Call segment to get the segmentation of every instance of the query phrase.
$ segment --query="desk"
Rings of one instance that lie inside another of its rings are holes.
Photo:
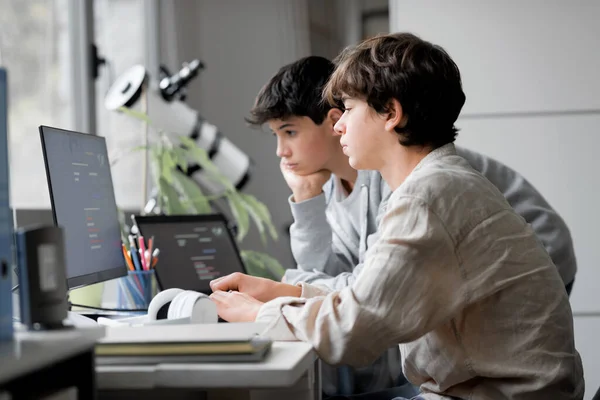
[[[321,395],[319,362],[311,346],[302,342],[275,342],[270,353],[262,363],[214,363],[192,364],[165,364],[137,366],[96,366],[97,380],[100,399],[114,399],[137,398],[143,394],[144,398],[188,398],[213,400],[217,399],[264,400],[284,399],[289,400],[319,400]]]
[[[15,332],[15,337],[13,341],[0,343],[0,392],[8,392],[15,398],[39,398],[43,395],[68,388],[76,388],[79,399],[94,399],[96,391],[93,364],[93,351],[95,342],[103,336],[105,329],[101,326],[94,327],[52,331],[29,332],[25,331]],[[77,374],[79,379],[74,379]]]

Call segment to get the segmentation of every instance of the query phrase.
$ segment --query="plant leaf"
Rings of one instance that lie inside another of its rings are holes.
[[[259,232],[262,244],[266,246],[267,239],[266,239],[264,223],[254,204],[255,199],[252,195],[240,193],[240,196],[246,209],[257,227]]]
[[[128,222],[127,224],[125,213],[121,208],[117,208],[119,224],[120,226],[121,239],[123,243],[128,243],[129,227]]]
[[[175,171],[176,166],[176,162],[174,158],[175,156],[171,153],[174,151],[167,149],[163,149],[161,163],[161,174],[164,179],[171,185],[173,181],[173,171]]]
[[[192,181],[189,177],[178,170],[175,170],[173,174],[174,180],[174,184],[178,186],[179,191],[181,192],[185,202],[191,206],[197,214],[206,214],[211,213],[212,209],[208,199],[204,194],[196,182]]]
[[[183,146],[182,149],[185,152],[186,156],[198,163],[201,167],[207,169],[211,169],[211,166],[215,171],[219,171],[217,169],[211,161],[209,156],[205,149],[198,146],[191,138],[184,136],[180,136],[179,139]]]
[[[129,116],[141,121],[145,122],[150,125],[152,125],[152,123],[147,115],[147,114],[122,106],[118,108],[118,110]]]
[[[250,275],[263,277],[280,281],[285,272],[285,268],[280,263],[277,259],[265,253],[249,250],[242,250],[240,254],[248,272]]]
[[[267,268],[265,264],[261,258],[256,256],[254,251],[243,250],[239,252],[244,263],[246,270],[249,275],[271,279],[275,279],[271,273]]]
[[[278,238],[278,233],[274,225],[273,225],[271,216],[269,211],[265,204],[259,201],[255,196],[248,194],[240,194],[243,198],[246,204],[253,209],[253,210],[258,216],[267,228],[272,239],[276,241]]]
[[[187,173],[189,163],[188,160],[187,153],[185,149],[179,147],[175,147],[174,146],[173,151],[174,160],[177,166],[185,173]]]
[[[159,181],[161,174],[159,167],[161,164],[161,147],[157,146],[151,149],[150,153],[151,165],[151,169],[153,182],[155,187],[159,188]]]
[[[167,212],[166,213],[171,215],[178,214],[186,214],[189,212],[179,199],[179,195],[175,189],[163,178],[165,177],[160,177],[159,182],[159,189],[162,194],[166,204],[165,204],[164,208]]]
[[[249,216],[247,211],[241,198],[239,193],[235,192],[230,192],[226,196],[233,215],[237,223],[238,231],[237,238],[236,238],[238,242],[241,242],[248,232],[249,228]]]

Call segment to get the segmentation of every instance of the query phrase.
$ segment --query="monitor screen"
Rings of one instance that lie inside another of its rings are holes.
[[[65,239],[66,269],[68,289],[103,281],[126,275],[127,271],[121,247],[121,234],[105,138],[101,137],[42,126],[40,132],[54,220],[55,224],[63,227]]]
[[[177,288],[197,291],[207,294],[212,292],[209,285],[211,280],[234,272],[246,272],[240,256],[238,248],[223,216],[218,214],[206,215],[146,216],[135,216],[135,222],[146,241],[152,236],[154,245],[160,251],[156,268],[156,273],[161,289]]]

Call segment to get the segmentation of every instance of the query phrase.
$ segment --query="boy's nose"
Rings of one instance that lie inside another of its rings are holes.
[[[277,149],[276,150],[276,154],[279,158],[288,157],[290,156],[290,152],[289,147],[282,145],[284,144],[278,143]]]

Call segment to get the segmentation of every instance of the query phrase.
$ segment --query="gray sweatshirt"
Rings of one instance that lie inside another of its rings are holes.
[[[360,171],[353,192],[345,199],[339,196],[340,189],[339,179],[334,176],[325,184],[321,195],[299,203],[289,200],[294,222],[290,228],[291,246],[298,268],[287,270],[285,276],[286,282],[292,284],[303,282],[323,285],[335,290],[339,290],[351,284],[361,271],[365,250],[375,241],[379,215],[382,206],[390,195],[390,190],[377,171]],[[565,285],[573,281],[577,270],[576,259],[570,232],[564,221],[552,208],[541,194],[522,176],[507,166],[495,160],[473,151],[457,146],[457,153],[468,161],[471,166],[483,175],[500,190],[514,210],[529,223],[554,262]]]
[[[339,179],[334,176],[323,186],[323,194],[297,204],[290,199],[290,205],[294,221],[290,229],[291,246],[298,268],[286,270],[285,283],[295,284],[303,282],[325,286],[336,291],[351,285],[362,270],[365,252],[377,239],[377,231],[380,215],[391,192],[377,171],[359,171],[353,191],[348,196],[344,195]],[[573,282],[577,268],[571,235],[564,221],[552,208],[540,193],[522,176],[502,163],[473,151],[457,147],[457,153],[499,189],[513,209],[529,223],[554,262],[564,283]],[[350,379],[351,385],[356,385],[360,391],[371,391],[386,388],[400,375],[398,348],[392,348],[369,368],[354,371]],[[329,393],[339,387],[338,380],[339,372],[324,366],[323,371],[324,390]]]

